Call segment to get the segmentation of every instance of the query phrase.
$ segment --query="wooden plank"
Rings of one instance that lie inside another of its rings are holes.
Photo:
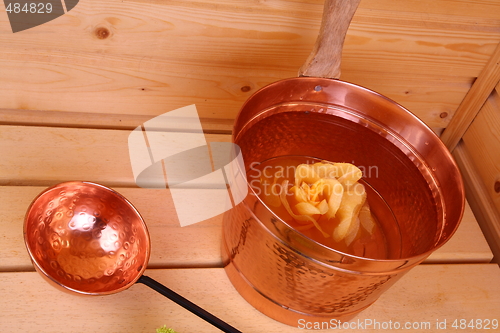
[[[500,263],[500,214],[492,198],[488,194],[488,190],[476,170],[477,169],[463,143],[460,143],[454,151],[453,154],[459,166],[464,178],[464,182],[466,190],[467,198],[474,212],[478,222],[489,245],[494,255],[493,261]]]
[[[128,137],[131,132],[123,130],[54,128],[52,127],[0,126],[0,150],[3,156],[0,160],[0,185],[34,185],[49,186],[63,181],[76,180],[86,180],[101,183],[108,186],[135,187],[128,149]],[[205,134],[207,142],[230,142],[230,135]]]
[[[469,155],[477,173],[481,180],[487,190],[486,194],[491,198],[500,213],[500,198],[498,186],[495,185],[500,179],[500,94],[493,92],[466,132],[463,137],[463,147]]]
[[[194,267],[222,267],[221,251],[222,215],[190,226],[180,227],[170,195],[168,190],[157,190],[134,188],[117,188],[115,189],[129,199],[137,208],[145,220],[151,237],[152,252],[148,268]],[[45,187],[25,186],[8,186],[0,188],[0,259],[0,271],[24,271],[33,269],[24,245],[22,229],[25,212],[35,196],[42,191]],[[467,205],[463,219],[456,233],[449,242],[435,252],[427,259],[425,263],[480,262],[491,262],[492,254],[486,242],[468,205]]]
[[[180,332],[217,332],[219,331],[172,302],[141,285],[136,285],[121,293],[103,297],[80,297],[64,293],[51,287],[35,272],[18,273],[0,273],[0,316],[3,331],[14,332],[36,331],[41,332],[154,332],[156,328],[166,325]],[[471,320],[498,319],[498,309],[500,305],[500,271],[497,265],[489,264],[473,265],[421,265],[414,268],[391,288],[375,303],[356,317],[355,323],[372,321],[372,326],[364,326],[362,330],[372,332],[381,330],[374,325],[375,321],[380,325],[399,324],[419,325],[420,329],[438,331],[437,324],[446,322],[446,330],[451,331],[454,320],[465,320],[467,324]],[[223,269],[181,269],[177,270],[148,270],[146,274],[165,284],[185,297],[244,332],[289,332],[294,329],[270,319],[253,308],[237,293],[228,280]],[[329,332],[332,330],[304,330],[304,332]]]
[[[464,135],[461,146],[462,152],[458,154],[467,182],[467,187],[470,193],[469,197],[477,215],[481,226],[494,254],[496,262],[500,262],[500,155],[498,147],[500,146],[500,94],[497,88],[490,96]]]
[[[223,0],[213,1],[132,1],[104,0],[81,2],[66,15],[38,27],[17,33],[11,34],[7,15],[0,16],[0,109],[84,112],[106,115],[144,115],[152,117],[185,105],[197,104],[203,118],[232,120],[243,103],[256,89],[282,78],[295,76],[312,48],[319,26],[323,2],[313,1],[276,0],[263,2]],[[432,0],[410,1],[385,0],[381,1],[362,1],[349,30],[343,56],[342,79],[368,87],[390,97],[410,109],[432,127],[445,127],[476,76],[480,73],[499,41],[498,35],[500,3],[494,0]],[[102,117],[97,125],[110,128],[117,119]]]
[[[152,252],[148,267],[152,268],[179,267],[221,267],[222,263],[221,254],[221,228],[222,216],[218,216],[190,226],[180,227],[172,200],[168,190],[162,190],[131,188],[117,188],[119,192],[131,201],[141,213],[147,225],[151,239]],[[23,234],[24,216],[31,202],[45,187],[20,186],[22,187],[0,187],[0,237],[1,241],[0,252],[0,271],[14,271],[33,270],[28,254],[24,245]]]
[[[483,105],[492,92],[494,88],[500,81],[500,42],[495,51],[477,79],[474,83],[457,110],[449,125],[443,133],[441,137],[442,140],[450,150],[454,149],[480,111]]]

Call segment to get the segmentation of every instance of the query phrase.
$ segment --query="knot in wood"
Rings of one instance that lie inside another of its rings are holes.
[[[98,27],[100,28],[96,28],[94,32],[95,36],[99,39],[105,39],[109,37],[110,36],[110,32],[107,28],[103,27]]]

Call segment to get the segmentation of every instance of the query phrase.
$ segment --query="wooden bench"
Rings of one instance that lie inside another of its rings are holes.
[[[99,182],[112,187],[129,199],[138,209],[146,220],[152,239],[152,254],[146,273],[245,332],[288,332],[293,329],[272,320],[254,309],[237,293],[227,278],[222,266],[220,250],[221,232],[221,215],[190,226],[180,227],[174,210],[169,191],[137,188],[133,181],[127,147],[128,130],[118,130],[4,125],[0,127],[0,150],[4,153],[0,167],[1,172],[0,203],[0,296],[0,314],[3,327],[9,331],[88,332],[151,332],[165,324],[181,332],[215,332],[213,327],[175,304],[138,284],[119,294],[105,297],[80,297],[63,293],[47,284],[34,270],[24,245],[22,228],[25,211],[33,198],[47,186],[63,181],[78,179]],[[492,254],[467,204],[463,220],[457,232],[451,240],[408,274],[369,308],[357,317],[364,324],[377,321],[386,325],[390,321],[403,324],[408,322],[435,325],[446,320],[449,328],[455,320],[494,319],[500,304],[500,270],[496,264],[490,264]],[[228,141],[229,135],[207,135],[208,141]]]

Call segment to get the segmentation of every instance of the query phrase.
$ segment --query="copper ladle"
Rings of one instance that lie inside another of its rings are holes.
[[[144,275],[150,255],[150,238],[145,222],[135,207],[123,196],[107,187],[89,182],[65,182],[48,188],[38,195],[31,204],[26,214],[24,224],[24,237],[26,246],[36,270],[51,284],[64,291],[72,292],[84,295],[107,295],[123,291],[135,283],[143,283],[225,332],[241,332],[233,327],[151,278]]]

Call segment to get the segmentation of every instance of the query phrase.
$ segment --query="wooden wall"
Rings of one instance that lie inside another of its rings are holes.
[[[494,254],[496,263],[500,263],[500,80],[481,108],[464,134],[462,140],[454,151],[454,155],[462,171],[465,180],[467,197],[474,211],[475,215]],[[500,60],[497,65],[500,67]]]
[[[486,192],[500,212],[500,81],[486,102],[463,137],[464,146],[473,161],[479,176],[487,188]]]
[[[152,117],[183,106],[196,104],[207,133],[230,133],[233,121],[241,105],[256,90],[274,81],[295,76],[311,50],[319,27],[323,0],[81,0],[77,6],[65,15],[45,24],[22,32],[12,33],[4,7],[0,4],[0,124],[125,129],[132,129]],[[455,134],[451,150],[463,138],[456,153],[468,184],[469,200],[477,215],[488,215],[490,228],[485,231],[500,239],[500,166],[500,126],[499,89],[479,89],[489,97],[486,104],[479,103],[476,111],[470,112],[469,103],[461,104],[475,82],[488,74],[500,61],[488,63],[500,49],[500,0],[362,0],[349,29],[344,47],[341,79],[367,87],[390,97],[413,112],[439,133],[452,124],[444,135]],[[453,124],[464,119],[464,113],[469,117],[459,132]]]
[[[294,76],[312,48],[319,26],[323,0],[318,0],[177,0],[81,0],[75,8],[63,16],[43,25],[17,33],[12,33],[4,7],[0,8],[0,116],[3,123],[36,122],[95,127],[133,127],[154,116],[185,105],[196,104],[208,130],[228,131],[242,103],[257,89],[276,80]],[[390,97],[415,113],[436,130],[446,127],[463,98],[500,41],[500,0],[362,0],[348,32],[343,56],[342,79],[368,87]]]

